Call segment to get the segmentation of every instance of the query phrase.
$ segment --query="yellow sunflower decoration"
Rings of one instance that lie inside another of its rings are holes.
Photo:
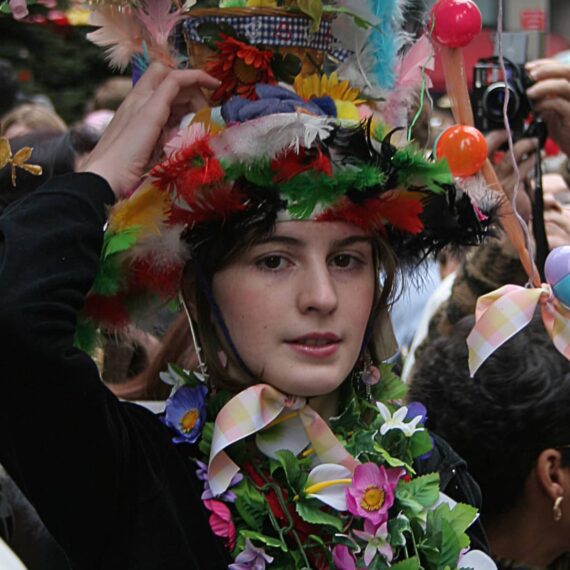
[[[357,107],[364,104],[367,100],[360,98],[360,91],[356,88],[351,87],[347,80],[340,81],[335,71],[331,74],[322,76],[315,74],[306,77],[298,76],[295,78],[294,87],[297,94],[307,100],[319,97],[329,96],[334,101],[337,111],[338,118],[349,120],[360,120],[361,116]]]

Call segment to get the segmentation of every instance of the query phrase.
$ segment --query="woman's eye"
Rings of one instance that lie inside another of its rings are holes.
[[[286,260],[283,256],[277,255],[269,255],[258,261],[257,264],[263,269],[272,270],[283,269],[286,265]]]
[[[355,257],[348,254],[338,254],[333,259],[333,263],[336,267],[343,268],[349,268],[354,266],[360,261]]]

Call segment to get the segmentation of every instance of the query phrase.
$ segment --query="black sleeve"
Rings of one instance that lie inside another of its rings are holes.
[[[5,212],[0,219],[0,392],[0,461],[32,502],[53,534],[71,554],[92,552],[92,543],[100,541],[112,526],[112,515],[119,506],[121,482],[127,458],[120,428],[123,424],[119,402],[103,387],[96,366],[89,357],[73,347],[76,317],[96,273],[102,241],[106,205],[113,203],[114,197],[105,180],[93,174],[77,174],[54,179],[41,189]]]

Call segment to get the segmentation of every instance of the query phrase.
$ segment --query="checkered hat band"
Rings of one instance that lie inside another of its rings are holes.
[[[250,44],[257,45],[283,47],[300,47],[314,49],[326,52],[342,53],[342,50],[335,50],[334,39],[332,35],[330,22],[322,21],[319,31],[311,33],[311,22],[310,18],[269,15],[257,15],[255,16],[218,16],[188,17],[183,24],[190,41],[204,43],[198,32],[198,27],[203,23],[226,24],[232,26],[239,35],[245,36]]]

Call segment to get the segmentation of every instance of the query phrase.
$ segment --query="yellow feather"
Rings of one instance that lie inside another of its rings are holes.
[[[135,226],[140,227],[139,238],[147,234],[158,234],[160,231],[160,227],[165,221],[170,208],[170,200],[168,194],[147,182],[128,199],[120,202],[112,209],[109,220],[109,230],[113,233],[117,233],[128,228]]]

